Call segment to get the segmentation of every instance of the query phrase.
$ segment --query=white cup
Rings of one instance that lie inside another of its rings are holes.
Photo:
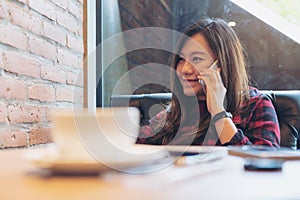
[[[51,113],[51,118],[53,123],[52,134],[55,144],[57,145],[59,154],[61,159],[70,160],[76,160],[80,161],[85,160],[93,160],[97,159],[106,162],[115,162],[118,157],[122,155],[121,151],[123,152],[132,147],[135,143],[138,136],[139,127],[140,113],[137,108],[129,107],[115,107],[113,108],[97,108],[95,113],[90,113],[85,109],[79,110],[69,109],[53,110]]]

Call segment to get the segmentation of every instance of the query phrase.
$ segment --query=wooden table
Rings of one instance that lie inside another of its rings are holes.
[[[129,174],[117,172],[109,172],[101,174],[98,176],[50,176],[42,170],[25,160],[23,154],[32,151],[29,149],[25,150],[1,150],[0,153],[0,199],[3,200],[28,200],[53,199],[57,200],[66,199],[76,200],[109,199],[123,199],[121,200],[143,199],[231,199],[300,199],[300,191],[299,187],[300,173],[300,161],[290,161],[285,163],[282,172],[248,172],[243,169],[243,159],[236,157],[228,156],[220,160],[208,163],[182,167],[172,165],[156,172],[144,174]]]

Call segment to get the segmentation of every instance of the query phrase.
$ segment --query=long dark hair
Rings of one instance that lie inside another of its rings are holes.
[[[182,140],[177,141],[183,142],[187,136],[182,133],[178,133],[178,128],[183,125],[181,124],[196,125],[197,128],[192,136],[195,143],[199,138],[203,138],[208,130],[211,116],[208,112],[200,117],[201,116],[191,116],[192,110],[196,108],[199,109],[198,102],[192,101],[197,97],[186,96],[175,72],[176,70],[180,52],[187,39],[197,33],[203,34],[215,56],[218,60],[218,65],[221,69],[221,77],[224,85],[227,90],[225,101],[225,109],[234,115],[239,113],[240,109],[242,103],[246,103],[249,99],[248,88],[248,77],[246,72],[245,53],[239,40],[235,32],[226,22],[221,19],[216,19],[206,18],[195,23],[186,29],[181,38],[179,38],[176,49],[176,52],[173,56],[171,66],[174,69],[171,76],[172,84],[171,89],[173,94],[165,126],[160,131],[156,136],[161,137],[162,144],[169,144],[177,133],[182,135]],[[193,119],[199,119],[197,121]]]

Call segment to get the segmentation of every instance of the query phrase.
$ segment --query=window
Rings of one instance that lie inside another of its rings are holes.
[[[97,61],[97,78],[99,81],[97,93],[97,106],[109,106],[109,99],[112,94],[122,93],[122,94],[163,92],[168,90],[168,86],[169,76],[167,75],[168,71],[161,72],[157,70],[162,66],[168,66],[171,52],[166,49],[145,48],[141,46],[141,49],[133,49],[128,48],[128,38],[122,39],[122,33],[148,27],[157,27],[181,32],[189,23],[205,15],[212,17],[220,17],[233,24],[233,27],[237,33],[248,55],[248,70],[252,84],[260,89],[287,90],[300,89],[300,50],[299,27],[291,22],[299,22],[300,20],[295,20],[300,12],[295,12],[295,16],[287,15],[283,17],[267,10],[265,6],[272,7],[266,0],[251,1],[247,0],[146,0],[131,1],[121,0],[98,0],[94,3],[97,5],[97,23],[95,33],[97,36],[97,44],[102,44],[109,40],[111,45],[106,46],[102,46],[101,59]],[[106,57],[115,58],[107,64],[107,68],[103,69]],[[287,0],[273,1],[287,4],[298,1]],[[299,10],[299,6],[296,4],[291,7]],[[153,80],[152,84],[146,80]],[[141,84],[144,79],[146,84]],[[287,18],[292,21],[286,21]],[[140,66],[144,66],[138,70]]]
[[[299,1],[297,0],[255,0],[259,3],[264,7],[271,10],[280,16],[284,18],[292,23],[297,26],[300,27],[300,10]]]
[[[281,16],[268,9],[264,4],[254,1],[236,0],[232,0],[231,11],[228,12],[227,17],[230,20],[237,22],[236,30],[244,45],[249,57],[248,63],[249,67],[248,71],[252,79],[252,83],[260,89],[287,90],[296,89],[300,89],[300,67],[299,69],[300,60],[297,55],[300,53],[300,31],[298,26],[290,22]],[[268,0],[256,0],[266,2]],[[272,1],[273,3],[279,1]],[[283,1],[287,3],[290,1]]]

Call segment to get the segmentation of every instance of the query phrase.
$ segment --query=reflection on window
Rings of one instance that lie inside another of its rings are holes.
[[[300,27],[300,4],[299,0],[256,0],[256,1],[260,3],[265,7],[273,11],[279,15],[283,17],[292,23]]]
[[[236,4],[267,24],[273,27],[287,36],[296,42],[300,43],[300,6],[295,3],[297,1],[299,5],[299,0],[252,0],[253,1],[245,0],[232,0],[232,2]]]
[[[245,49],[248,55],[248,70],[252,84],[260,89],[285,90],[289,90],[300,89],[300,57],[295,55],[300,55],[300,28],[276,13],[268,9],[264,4],[251,0],[231,0],[227,7],[223,16],[222,17],[229,22],[236,22],[234,28],[242,42]],[[275,0],[271,2],[276,2]]]
[[[119,33],[146,27],[159,27],[170,30],[182,32],[186,27],[202,17],[205,16],[222,18],[230,24],[236,32],[242,43],[248,55],[247,60],[249,74],[251,78],[251,83],[259,89],[286,90],[300,89],[300,26],[296,26],[291,22],[300,23],[299,0],[152,0],[140,0],[136,1],[120,0],[102,0],[102,5],[105,11],[101,11],[103,23],[96,26],[101,27],[103,36],[114,27],[119,29],[116,31]],[[168,91],[169,75],[167,70],[165,75],[155,68],[160,65],[168,67],[169,65],[172,52],[163,49],[145,48],[141,45],[134,50],[130,50],[130,46],[131,42],[136,43],[135,39],[130,40],[122,38],[124,41],[115,43],[123,46],[116,48],[119,50],[124,48],[125,53],[120,56],[111,63],[106,70],[101,72],[101,76],[104,77],[102,92],[97,94],[97,99],[102,100],[104,106],[109,105],[109,98],[116,90],[118,84],[130,88],[136,93],[151,93]],[[109,56],[118,54],[114,45],[108,47],[103,49]],[[127,84],[120,84],[120,78],[125,74],[129,74]],[[279,5],[279,10],[283,13],[278,14],[268,8],[276,10],[273,5]],[[141,65],[143,70],[137,70]],[[102,66],[98,63],[97,68]],[[154,84],[148,84],[149,81]]]

